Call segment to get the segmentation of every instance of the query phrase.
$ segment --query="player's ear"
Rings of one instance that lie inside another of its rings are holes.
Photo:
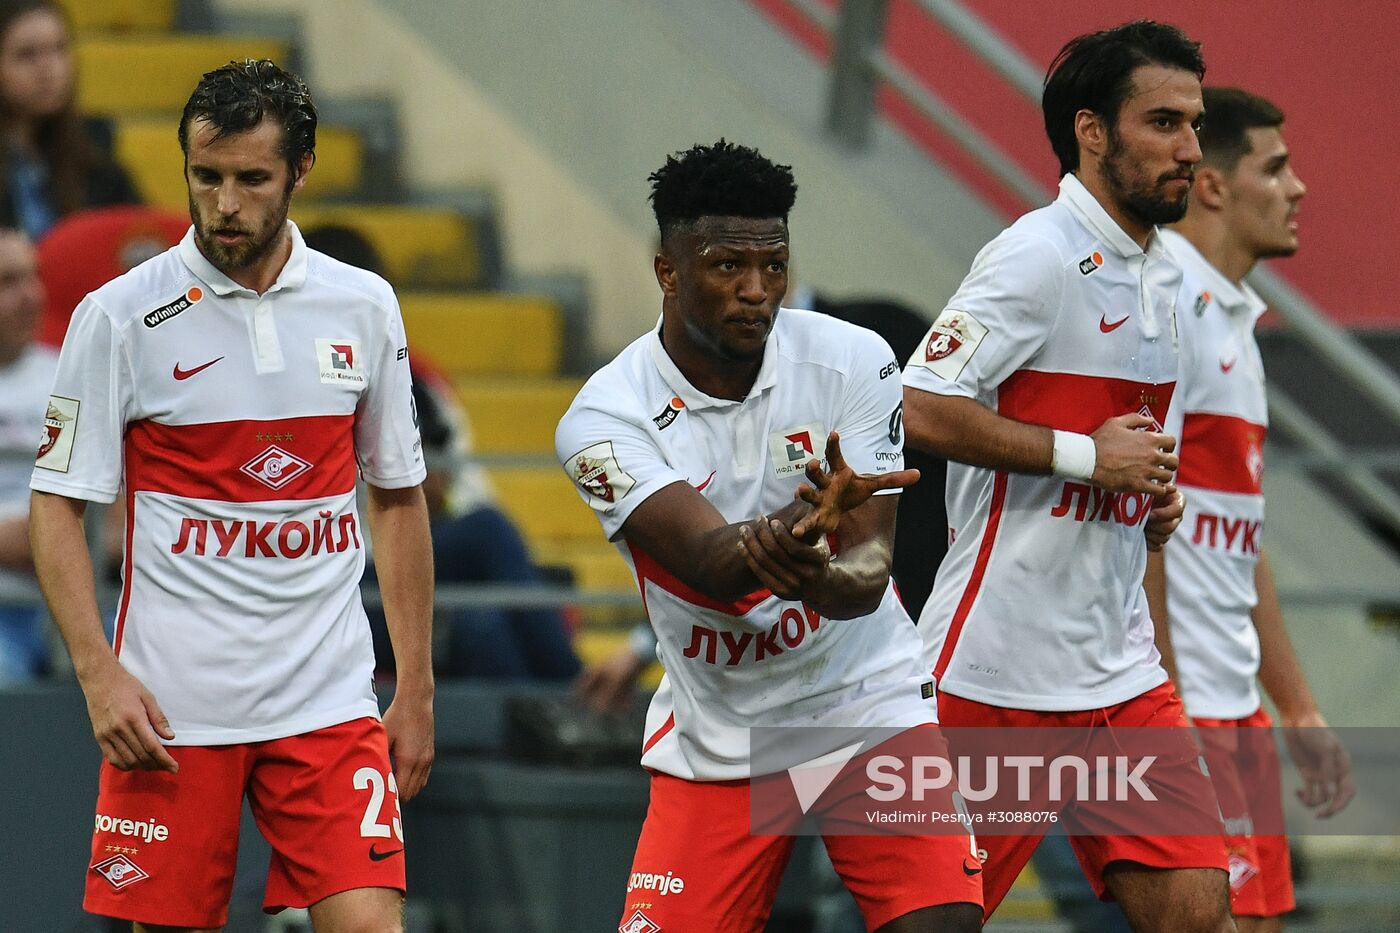
[[[654,259],[654,269],[657,281],[661,288],[663,295],[668,296],[674,295],[677,291],[677,270],[675,264],[663,249],[656,253]]]
[[[1082,153],[1092,154],[1097,159],[1101,159],[1108,149],[1110,131],[1108,125],[1100,114],[1088,109],[1081,109],[1074,116],[1074,126],[1077,143]]]
[[[1211,210],[1221,210],[1228,196],[1228,182],[1221,170],[1201,164],[1196,170],[1191,197],[1194,202]]]
[[[293,181],[293,193],[300,191],[305,185],[309,172],[314,164],[315,158],[314,152],[307,152],[302,155],[296,168],[296,177]]]

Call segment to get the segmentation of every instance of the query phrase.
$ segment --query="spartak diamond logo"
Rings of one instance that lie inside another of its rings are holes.
[[[645,915],[641,910],[637,909],[618,926],[619,933],[659,933],[661,927]]]
[[[1150,427],[1154,433],[1160,433],[1164,430],[1163,427],[1149,406],[1144,403],[1137,412],[1144,417],[1151,419],[1152,423]]]
[[[117,891],[125,887],[150,877],[147,873],[133,862],[125,855],[120,854],[92,865],[91,869],[106,879]]]
[[[245,473],[272,489],[279,489],[311,468],[313,465],[273,444],[239,468]]]

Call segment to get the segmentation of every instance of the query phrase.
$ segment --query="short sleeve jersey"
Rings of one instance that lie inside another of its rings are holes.
[[[367,482],[388,489],[420,484],[424,472],[411,398],[406,343],[396,299],[382,279],[308,250],[293,224],[291,255],[275,284],[261,296],[225,277],[203,257],[189,232],[181,243],[90,294],[79,306],[64,342],[31,485],[36,490],[105,503],[125,492],[126,542],[114,647],[122,664],[149,688],[171,721],[177,744],[214,746],[295,735],[377,713],[371,682],[374,655],[357,585],[364,568],[363,536],[354,503],[357,468]]]
[[[688,482],[731,524],[774,512],[792,501],[808,459],[822,457],[827,433],[839,430],[844,456],[856,472],[883,473],[902,469],[902,402],[897,363],[887,344],[873,332],[812,312],[782,308],[775,321],[754,386],[742,402],[714,398],[692,387],[668,356],[656,331],[635,341],[587,382],[557,427],[556,451],[568,475],[635,573],[666,673],[649,709],[642,764],[693,781],[749,778],[749,726],[910,726],[937,721],[931,680],[918,663],[918,636],[890,582],[878,608],[869,616],[848,620],[827,620],[802,602],[788,602],[763,589],[726,604],[689,587],[624,537],[622,527],[639,504],[671,483]]]
[[[949,463],[947,493],[950,547],[919,621],[929,664],[946,692],[995,706],[1046,711],[1094,709],[1127,700],[1165,681],[1141,584],[1146,563],[1144,524],[1152,505],[1150,497],[1106,492],[1085,482]],[[1173,308],[1181,275],[1154,234],[1145,252],[1116,224],[1074,175],[1066,175],[1055,203],[1025,215],[982,250],[973,267],[903,371],[905,385],[930,393],[971,398],[1012,420],[1088,435],[1111,417],[1139,412],[1165,424],[1178,369]]]
[[[1254,573],[1259,559],[1264,513],[1262,486],[1264,440],[1267,429],[1267,404],[1262,359],[1253,331],[1267,305],[1246,283],[1233,283],[1213,267],[1185,237],[1167,231],[1163,240],[1185,273],[1180,297],[1181,369],[1177,406],[1181,416],[1178,483],[1188,504],[1183,522],[1166,547],[1170,631],[1178,668],[1178,686],[1190,716],[1236,720],[1254,713],[1261,704],[1256,681],[1261,650],[1251,615],[1257,601]]]

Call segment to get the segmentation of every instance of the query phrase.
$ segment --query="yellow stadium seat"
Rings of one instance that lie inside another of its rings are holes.
[[[137,30],[155,32],[169,31],[173,26],[175,18],[175,0],[60,0],[60,4],[67,12],[75,28],[80,32],[96,30],[122,31]]]
[[[593,541],[600,537],[600,526],[561,469],[549,467],[517,467],[519,468],[490,470],[490,475],[498,494],[498,503],[516,523],[530,541]]]
[[[449,209],[375,204],[333,204],[294,202],[291,216],[304,230],[319,224],[346,225],[359,230],[370,240],[384,261],[388,278],[401,288],[411,283],[449,281],[464,284],[475,283],[479,275],[475,231],[469,218]]]
[[[143,111],[180,111],[203,74],[232,60],[248,58],[269,58],[284,64],[289,56],[287,43],[260,38],[186,36],[112,35],[83,37],[76,43],[79,109],[88,114],[113,116]]]
[[[562,349],[562,323],[557,305],[547,298],[500,294],[446,294],[405,292],[399,295],[412,353],[423,355],[453,378],[469,374],[550,375],[558,370]]]
[[[596,540],[592,542],[573,540],[566,541],[546,540],[531,546],[534,557],[539,563],[566,567],[573,573],[575,587],[592,592],[637,592],[636,582],[631,569],[612,544],[604,540],[600,526],[596,526]]]
[[[457,380],[456,389],[470,417],[476,450],[483,453],[522,452],[552,454],[555,428],[581,386],[581,381],[569,379],[512,379],[471,377]]]
[[[187,192],[183,169],[183,156],[177,139],[177,117],[171,116],[120,119],[116,124],[115,147],[117,157],[127,169],[146,203],[183,211],[187,203]],[[317,155],[315,165],[299,198],[315,198],[352,192],[360,186],[363,155],[363,147],[359,134],[352,130],[333,126],[319,126],[317,134]]]

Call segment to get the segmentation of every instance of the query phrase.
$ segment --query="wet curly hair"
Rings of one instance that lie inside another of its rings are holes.
[[[687,150],[668,156],[664,165],[648,177],[651,187],[650,199],[663,242],[674,232],[687,228],[703,216],[732,216],[754,218],[781,218],[785,223],[795,201],[797,188],[790,165],[777,165],[752,148],[731,143],[722,138],[712,145],[696,145]]]
[[[178,135],[182,150],[188,156],[190,124],[196,120],[206,120],[216,128],[216,139],[254,129],[267,117],[276,120],[283,128],[281,151],[294,176],[305,154],[315,152],[318,113],[308,88],[298,76],[282,69],[272,61],[246,59],[231,62],[204,75],[187,101],[179,124]]]

